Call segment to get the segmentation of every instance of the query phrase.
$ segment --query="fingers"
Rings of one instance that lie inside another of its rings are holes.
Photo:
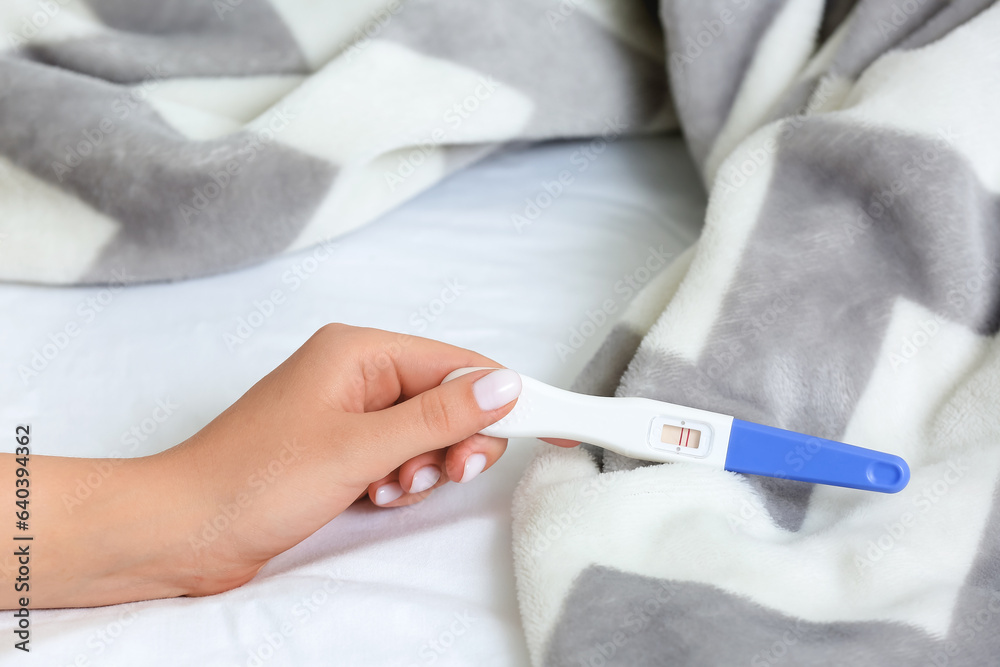
[[[498,363],[478,353],[434,340],[376,329],[360,328],[337,324],[323,326],[306,345],[320,346],[327,355],[334,355],[351,368],[358,384],[362,385],[364,399],[363,408],[365,412],[377,411],[393,405],[401,398],[408,399],[439,385],[446,375],[457,368],[468,367],[502,367]]]
[[[413,458],[385,477],[369,485],[367,493],[373,504],[384,507],[395,507],[413,504],[428,496],[431,492],[449,481],[467,483],[492,466],[503,454],[507,445],[507,440],[477,434],[451,447],[426,453]]]
[[[412,504],[421,500],[438,487],[446,483],[448,479],[443,472],[446,450],[442,449],[415,457],[382,479],[369,485],[367,493],[373,504],[384,507],[396,507]]]
[[[581,444],[580,441],[568,439],[558,438],[539,438],[545,442],[557,446],[566,448],[570,448],[575,447]]]
[[[445,460],[447,449],[441,449],[419,455],[405,462],[399,469],[399,480],[404,490],[410,494],[419,493],[438,486],[449,480],[445,470]]]
[[[506,450],[508,440],[477,434],[449,448],[446,455],[446,469],[449,479],[462,483],[468,483],[494,464]]]
[[[513,371],[502,369],[494,371],[476,371],[430,389],[401,403],[385,409],[359,416],[363,423],[373,472],[383,471],[373,477],[380,477],[413,457],[456,443],[461,443],[474,434],[505,416],[512,408],[521,390],[520,376]]]
[[[397,480],[393,478],[397,475],[391,475],[372,485],[369,490],[369,495],[373,503],[380,506],[392,506],[405,494]]]

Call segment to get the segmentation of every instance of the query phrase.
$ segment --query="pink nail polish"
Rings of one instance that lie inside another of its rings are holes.
[[[440,478],[441,474],[440,470],[434,465],[429,465],[419,468],[413,475],[409,493],[419,493],[431,488],[437,483]]]
[[[476,453],[469,456],[466,460],[462,477],[459,481],[462,483],[467,483],[479,475],[485,468],[487,460],[485,455],[481,453]]]
[[[379,487],[376,491],[374,501],[376,505],[384,506],[398,499],[403,495],[403,491],[400,485],[395,482],[390,482]]]
[[[481,410],[488,411],[499,408],[514,400],[519,396],[522,387],[521,378],[515,371],[508,369],[500,369],[490,373],[475,381],[472,386],[475,399]]]

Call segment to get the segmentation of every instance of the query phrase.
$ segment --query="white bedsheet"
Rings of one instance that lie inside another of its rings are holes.
[[[622,140],[591,161],[574,142],[507,151],[461,173],[379,221],[338,241],[325,261],[314,261],[310,250],[249,269],[203,280],[116,290],[0,286],[0,431],[4,451],[12,451],[15,424],[31,423],[34,453],[82,456],[143,455],[168,448],[197,431],[326,322],[339,321],[424,335],[474,349],[535,377],[566,387],[598,345],[609,324],[563,360],[555,349],[607,298],[621,300],[614,283],[641,265],[652,248],[678,252],[696,239],[703,213],[703,194],[679,139]],[[162,600],[95,609],[32,612],[32,665],[519,665],[528,663],[517,611],[509,547],[510,495],[537,442],[516,440],[498,464],[469,486],[448,485],[411,510],[378,510],[367,504],[353,507],[302,544],[273,560],[254,580],[239,589],[210,598]],[[226,338],[276,289],[284,298],[246,340],[235,346]],[[34,378],[21,379],[18,368],[31,362],[71,322],[80,329]],[[423,326],[419,309],[440,310],[435,300],[450,285],[460,295]],[[11,617],[5,612],[0,657],[15,665]],[[542,207],[530,225],[515,230],[512,214],[524,214],[529,197]],[[573,180],[552,202],[543,194],[565,170]],[[177,405],[161,424],[152,419],[158,402]],[[13,497],[13,484],[0,481],[0,498]],[[144,441],[125,437],[136,426]],[[308,278],[295,286],[296,266]]]

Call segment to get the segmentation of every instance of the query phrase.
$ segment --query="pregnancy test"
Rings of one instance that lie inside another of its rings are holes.
[[[486,435],[504,438],[520,437],[569,439],[589,443],[631,458],[657,462],[695,462],[735,472],[895,494],[906,486],[910,477],[909,467],[902,458],[890,454],[742,420],[722,414],[639,397],[598,397],[562,390],[521,374],[522,390],[515,406],[509,414],[480,432]],[[486,368],[461,368],[449,374],[444,382],[473,371]]]

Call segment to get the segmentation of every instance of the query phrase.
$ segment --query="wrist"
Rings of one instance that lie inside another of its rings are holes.
[[[195,443],[190,441],[181,446],[142,460],[145,466],[134,478],[148,496],[157,500],[149,510],[154,518],[139,529],[149,543],[156,545],[155,553],[137,559],[133,553],[133,578],[141,581],[150,576],[161,591],[170,593],[164,597],[210,595],[232,589],[248,581],[260,568],[241,563],[234,550],[232,533],[237,519],[226,512],[229,502],[231,484],[221,471],[212,471],[211,461],[204,460]]]
[[[137,459],[85,459],[54,457],[35,457],[32,462],[32,478],[36,485],[34,523],[38,528],[34,542],[38,549],[31,588],[33,604],[41,608],[105,605],[144,599],[170,597],[186,594],[186,578],[178,567],[178,543],[179,523],[173,510],[177,506],[165,492],[167,488],[156,457]]]
[[[116,565],[116,572],[107,573],[110,587],[135,600],[176,597],[195,593],[198,582],[198,569],[189,544],[189,536],[193,531],[192,525],[199,517],[197,497],[172,457],[165,453],[127,461],[121,475],[121,485],[114,496],[105,497],[103,505],[94,508],[108,518],[103,521],[114,533],[107,548]],[[99,517],[94,517],[94,522],[103,520]]]

